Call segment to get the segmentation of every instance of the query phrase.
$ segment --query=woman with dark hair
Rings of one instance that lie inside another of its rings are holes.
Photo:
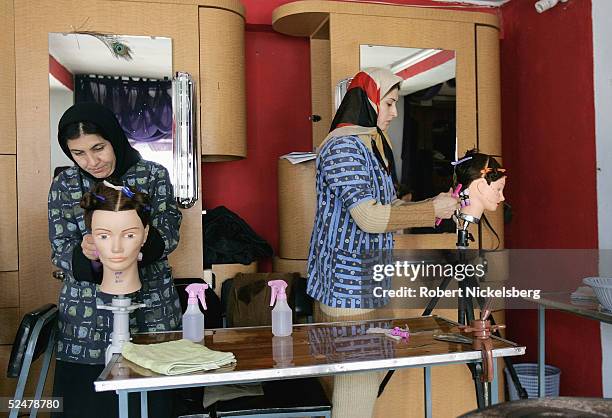
[[[137,310],[130,317],[132,331],[166,331],[178,329],[181,322],[181,310],[167,257],[178,245],[181,214],[176,205],[168,172],[163,166],[143,159],[130,145],[114,114],[108,109],[96,103],[79,103],[69,108],[59,121],[58,141],[65,154],[74,162],[74,166],[63,171],[55,177],[50,188],[48,204],[49,230],[53,263],[64,271],[64,279],[59,298],[59,324],[54,387],[54,395],[64,397],[64,417],[112,417],[116,415],[116,396],[111,393],[96,393],[92,384],[104,368],[104,355],[112,330],[112,314],[106,310],[97,310],[97,304],[110,303],[113,296],[101,291],[102,273],[97,267],[99,252],[84,218],[84,212],[80,204],[83,195],[104,180],[112,178],[114,184],[130,187],[149,196],[150,222],[146,241],[140,251],[142,255],[138,265],[142,288],[130,297],[147,306]],[[165,415],[161,406],[149,410]],[[156,403],[154,395],[149,402]]]
[[[316,164],[316,189],[318,202],[308,260],[308,294],[318,301],[323,320],[369,319],[374,315],[374,310],[388,304],[388,298],[376,298],[373,289],[381,284],[373,281],[371,266],[384,253],[393,249],[393,231],[412,227],[433,226],[436,218],[450,218],[459,204],[448,192],[422,202],[403,202],[396,197],[393,153],[385,132],[397,114],[396,104],[398,100],[400,77],[383,68],[371,68],[360,72],[354,77],[336,113],[329,133],[320,146]],[[334,376],[333,417],[368,417],[372,415],[380,377],[379,373],[366,373]]]

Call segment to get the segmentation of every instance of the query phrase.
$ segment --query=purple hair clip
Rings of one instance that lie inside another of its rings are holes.
[[[466,190],[462,190],[459,194],[460,200],[461,198],[460,203],[461,207],[463,208],[470,205],[470,202],[469,189],[464,189]]]
[[[123,186],[121,190],[128,198],[133,198],[135,196],[134,192],[131,191],[127,186]]]
[[[104,196],[96,194],[97,193],[92,193],[96,199],[102,201],[106,201],[106,198]]]
[[[468,156],[468,157],[463,158],[459,160],[451,162],[451,165],[456,166],[460,164],[473,158],[472,156]]]

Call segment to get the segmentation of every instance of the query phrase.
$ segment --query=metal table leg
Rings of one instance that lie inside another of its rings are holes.
[[[545,306],[541,304],[538,304],[538,396],[541,398],[545,396]]]
[[[490,385],[489,384],[490,390],[490,405],[494,405],[498,403],[499,402],[498,397],[498,370],[497,359],[493,357],[493,379]]]
[[[148,418],[148,403],[147,398],[148,392],[143,390],[140,394],[140,402],[141,418]]]
[[[424,367],[424,397],[425,418],[432,418],[432,406],[431,383],[431,367]]]
[[[119,416],[119,418],[129,418],[128,403],[128,392],[123,390],[118,390],[117,392],[118,396]]]

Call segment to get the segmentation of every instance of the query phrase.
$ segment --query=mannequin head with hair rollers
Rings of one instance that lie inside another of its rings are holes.
[[[474,149],[467,152],[464,157],[453,163],[455,167],[455,185],[460,191],[459,196],[461,200],[461,209],[457,211],[455,218],[457,225],[458,240],[456,245],[460,248],[466,248],[473,239],[468,230],[469,224],[478,224],[485,210],[490,211],[495,211],[501,202],[505,200],[503,193],[506,180],[505,170],[494,157],[478,152]]]
[[[80,204],[85,209],[84,214],[85,224],[91,231],[103,268],[103,278],[100,290],[105,293],[115,295],[125,295],[139,290],[141,286],[137,263],[140,251],[146,240],[148,232],[149,215],[148,196],[124,186],[117,186],[106,181],[97,184],[90,192],[84,194]]]
[[[456,184],[462,184],[462,190],[460,194],[462,198],[462,206],[459,213],[480,219],[484,211],[495,211],[501,202],[505,200],[503,192],[506,181],[506,176],[505,171],[494,157],[472,150],[467,152],[457,165],[455,169]]]

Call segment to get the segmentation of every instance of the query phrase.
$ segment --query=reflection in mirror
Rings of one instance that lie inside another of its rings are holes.
[[[118,118],[132,146],[138,150],[144,159],[157,162],[167,167],[172,179],[173,169],[172,140],[172,42],[170,38],[135,36],[107,35],[90,32],[84,33],[49,33],[50,138],[51,150],[51,175],[55,176],[65,167],[73,165],[72,161],[64,155],[57,141],[57,127],[59,119],[66,109],[75,103],[87,101],[96,101],[110,108]]]
[[[455,83],[456,67],[455,51],[431,49],[360,45],[360,68],[377,67],[386,67],[404,79],[400,86],[400,99],[397,104],[398,116],[393,121],[387,133],[392,143],[398,179],[400,183],[397,187],[399,197],[407,201],[417,201],[433,197],[442,192],[448,191],[452,183],[452,167],[450,162],[455,160],[456,152],[456,87]],[[426,233],[455,232],[455,224],[450,220],[445,220],[438,228],[412,228],[410,233]]]

